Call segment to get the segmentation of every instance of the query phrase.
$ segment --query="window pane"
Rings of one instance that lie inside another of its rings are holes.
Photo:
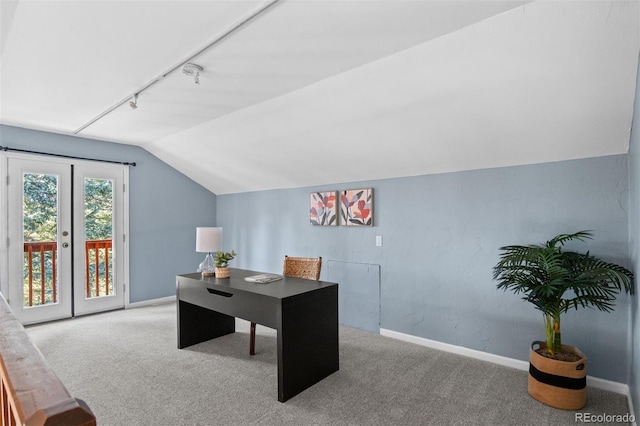
[[[113,181],[108,179],[84,178],[85,241],[86,289],[86,298],[90,298],[113,295],[114,291],[113,282],[113,251],[112,247],[113,223]]]
[[[28,307],[58,303],[58,291],[57,278],[58,274],[57,261],[58,200],[58,177],[54,175],[23,173],[23,230],[24,252],[23,283],[23,306]]]

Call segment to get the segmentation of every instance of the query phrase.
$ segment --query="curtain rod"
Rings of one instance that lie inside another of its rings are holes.
[[[91,158],[75,156],[60,154],[51,153],[36,151],[14,148],[4,146],[0,146],[0,150],[5,151],[19,152],[24,153],[44,155],[63,158],[82,160],[94,161],[107,163],[124,165],[136,167],[136,162],[124,162],[109,160]]]

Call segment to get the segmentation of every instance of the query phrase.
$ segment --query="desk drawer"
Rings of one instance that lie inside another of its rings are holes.
[[[179,300],[209,309],[217,312],[247,320],[273,328],[277,328],[277,314],[279,310],[279,300],[274,298],[254,293],[217,285],[187,278],[178,277],[177,288],[177,295]]]

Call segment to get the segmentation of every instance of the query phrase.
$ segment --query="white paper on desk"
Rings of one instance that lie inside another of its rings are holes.
[[[268,283],[282,279],[282,275],[272,274],[261,274],[257,275],[251,276],[243,278],[245,281],[264,284],[264,283]]]

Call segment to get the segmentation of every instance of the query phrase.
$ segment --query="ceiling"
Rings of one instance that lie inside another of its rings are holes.
[[[324,1],[296,0],[262,1],[62,1],[1,0],[0,123],[9,125],[140,146],[217,194],[318,185],[535,163],[624,153],[628,151],[640,42],[640,0],[624,1],[483,1],[380,0]],[[198,84],[180,69],[188,61],[204,67]],[[129,100],[138,92],[138,109],[130,109]]]

